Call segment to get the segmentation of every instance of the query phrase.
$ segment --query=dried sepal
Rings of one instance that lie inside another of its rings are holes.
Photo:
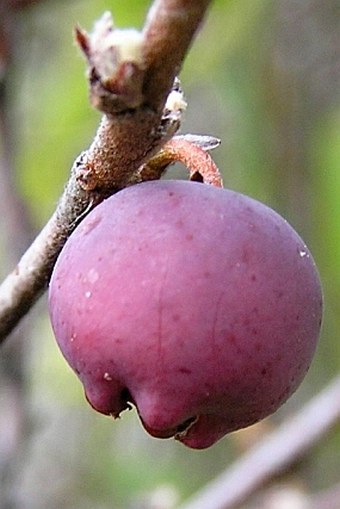
[[[173,85],[171,90],[168,96],[164,107],[164,111],[163,115],[166,116],[170,114],[178,114],[182,115],[182,113],[186,110],[187,106],[187,102],[185,98],[181,83],[179,78],[175,77]]]
[[[177,76],[174,81],[173,86],[169,94],[164,106],[159,128],[159,133],[164,141],[164,143],[172,138],[176,133],[180,127],[183,114],[186,109],[187,105],[181,85],[180,81]]]

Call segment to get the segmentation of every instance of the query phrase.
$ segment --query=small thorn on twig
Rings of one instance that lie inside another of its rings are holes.
[[[75,31],[75,40],[76,42],[80,47],[83,52],[88,58],[90,50],[89,41],[89,37],[87,33],[83,30],[82,30],[80,26],[75,26],[74,33]]]

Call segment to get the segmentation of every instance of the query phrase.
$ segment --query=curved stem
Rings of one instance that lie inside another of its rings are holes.
[[[207,136],[191,135],[187,136],[176,136],[166,143],[160,151],[141,168],[140,175],[142,180],[152,180],[159,179],[167,167],[176,162],[180,162],[184,164],[189,171],[190,179],[194,180],[218,187],[223,187],[222,177],[216,165],[207,151],[219,145],[220,141],[215,138]]]

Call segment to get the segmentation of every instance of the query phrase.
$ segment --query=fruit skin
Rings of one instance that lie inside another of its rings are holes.
[[[57,261],[50,284],[49,305],[51,320],[61,351],[83,383],[88,401],[99,412],[117,417],[131,402],[136,406],[145,429],[151,434],[160,438],[174,435],[187,446],[200,449],[211,445],[227,433],[250,425],[274,412],[296,389],[306,374],[316,347],[322,316],[322,296],[320,282],[314,262],[304,243],[287,222],[266,206],[239,193],[198,183],[178,181],[159,181],[139,184],[119,192],[95,208],[69,238]]]

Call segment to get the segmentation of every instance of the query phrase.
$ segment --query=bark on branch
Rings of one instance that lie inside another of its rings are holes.
[[[132,30],[121,31],[114,29],[111,16],[107,13],[96,23],[93,33],[89,34],[78,28],[76,32],[76,38],[87,59],[92,104],[105,114],[91,146],[76,159],[71,171],[71,176],[55,213],[19,262],[15,269],[0,286],[0,343],[6,337],[46,288],[56,259],[64,243],[77,224],[92,208],[109,195],[142,179],[139,168],[155,155],[179,128],[182,106],[174,101],[169,108],[165,103],[192,39],[205,14],[211,0],[156,0],[149,12],[144,29],[140,34]]]

